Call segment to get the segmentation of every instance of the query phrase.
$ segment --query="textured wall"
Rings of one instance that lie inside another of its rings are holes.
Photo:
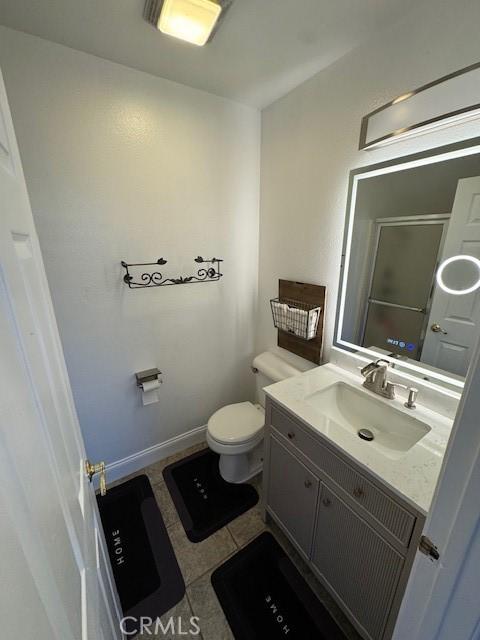
[[[90,458],[114,461],[204,424],[212,412],[226,403],[250,398],[254,388],[249,366],[253,353],[257,294],[258,248],[259,117],[255,110],[17,32],[0,28],[0,63],[4,76],[78,413]],[[194,267],[193,258],[198,255],[224,257],[224,277],[220,282],[131,291],[122,282],[121,259],[140,263],[164,256],[169,262],[165,271],[173,275],[188,274]],[[166,373],[160,403],[143,407],[134,381],[133,372],[156,366]]]
[[[397,96],[428,82],[479,60],[478,31],[480,4],[477,0],[425,0],[401,22],[300,86],[262,112],[260,239],[258,350],[275,345],[276,338],[266,300],[276,294],[278,277],[327,285],[327,300],[325,358],[332,343],[349,172],[352,168],[371,164],[387,159],[479,134],[478,124],[464,125],[396,144],[379,151],[357,151],[362,116]]]

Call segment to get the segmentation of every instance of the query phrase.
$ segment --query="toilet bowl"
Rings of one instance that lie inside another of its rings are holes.
[[[273,383],[301,373],[300,371],[275,354],[266,351],[254,359],[252,369],[256,376],[257,400],[255,404],[249,401],[226,405],[214,413],[208,421],[206,440],[209,448],[220,455],[219,466],[220,473],[224,480],[233,483],[243,483],[261,471],[263,460],[263,433],[265,418],[265,396],[262,388]]]

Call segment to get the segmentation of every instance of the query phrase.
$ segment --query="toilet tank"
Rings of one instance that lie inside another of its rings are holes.
[[[256,401],[263,407],[265,407],[265,395],[262,389],[271,384],[302,373],[301,371],[287,362],[279,356],[273,353],[267,351],[256,356],[253,362],[253,368],[256,372]]]

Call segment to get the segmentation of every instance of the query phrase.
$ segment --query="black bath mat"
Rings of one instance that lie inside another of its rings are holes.
[[[236,640],[272,640],[289,638],[291,640],[346,640],[345,636],[335,623],[325,608],[317,598],[279,544],[270,533],[263,533],[212,573],[211,581]]]
[[[146,616],[156,619],[180,601],[185,593],[185,584],[149,481],[146,475],[141,475],[109,490],[105,497],[97,496],[99,509],[115,580],[124,615],[136,618]]]
[[[188,538],[193,542],[200,542],[231,521],[254,506],[258,501],[258,494],[252,486],[247,484],[233,484],[227,482],[221,477],[218,465],[220,456],[209,449],[205,449],[166,467],[163,472],[164,478]]]

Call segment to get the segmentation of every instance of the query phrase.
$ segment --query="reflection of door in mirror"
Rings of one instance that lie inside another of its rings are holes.
[[[416,360],[420,360],[435,272],[442,244],[447,216],[410,216],[404,217],[381,219],[376,221],[376,244],[364,325],[362,345],[367,347],[380,346],[392,353],[402,355]]]
[[[478,335],[480,323],[480,290],[466,295],[451,295],[436,287],[433,299],[421,360],[424,362],[460,375],[466,375],[471,351]],[[461,254],[480,258],[480,177],[472,177],[459,180],[457,188],[450,222],[442,254],[442,259]]]

